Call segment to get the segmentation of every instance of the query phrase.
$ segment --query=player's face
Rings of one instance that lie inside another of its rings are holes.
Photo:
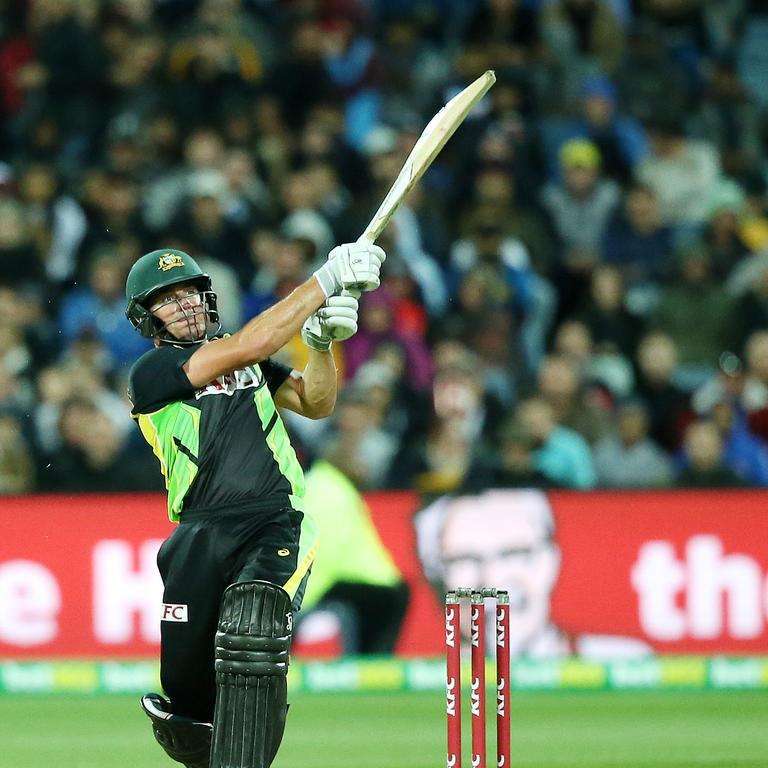
[[[492,587],[509,590],[511,609],[511,640],[520,647],[525,645],[548,624],[550,595],[559,569],[559,553],[555,544],[548,540],[544,526],[535,515],[523,508],[531,500],[527,493],[506,492],[501,491],[470,497],[460,497],[452,502],[443,536],[442,549],[447,587]]]
[[[170,287],[158,293],[153,299],[151,306],[151,311],[160,321],[166,330],[177,339],[181,341],[198,341],[205,338],[207,325],[206,310],[200,288],[191,283],[185,283]]]

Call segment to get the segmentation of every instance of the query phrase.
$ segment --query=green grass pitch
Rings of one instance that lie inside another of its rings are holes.
[[[525,693],[513,694],[513,768],[765,768],[768,764],[768,692],[639,693],[616,692],[552,693]],[[395,694],[306,694],[293,697],[287,733],[274,768],[439,768],[444,765],[444,720],[442,695],[432,693],[403,693]],[[174,765],[155,744],[136,697],[121,696],[79,697],[30,695],[0,697],[0,768],[170,768]],[[493,765],[494,734],[489,726],[489,766]],[[469,766],[467,733],[464,766]]]

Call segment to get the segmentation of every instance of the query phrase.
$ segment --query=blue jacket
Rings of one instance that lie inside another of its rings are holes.
[[[580,434],[566,427],[558,426],[551,433],[547,441],[534,452],[534,468],[559,485],[570,488],[585,489],[593,488],[596,484],[597,478],[591,451],[587,442]]]

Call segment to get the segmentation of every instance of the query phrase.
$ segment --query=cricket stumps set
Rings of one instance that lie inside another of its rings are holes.
[[[497,768],[509,768],[511,759],[510,664],[509,632],[510,628],[510,609],[508,592],[492,588],[472,589],[462,588],[448,591],[445,600],[446,683],[447,741],[447,768],[461,768],[462,761],[461,658],[462,653],[461,616],[461,600],[468,599],[470,608],[471,677],[470,708],[471,716],[472,768],[487,768],[486,741],[486,612],[485,599],[495,600],[496,662],[496,706]]]

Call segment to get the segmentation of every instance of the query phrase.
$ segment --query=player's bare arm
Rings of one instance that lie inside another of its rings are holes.
[[[334,358],[330,351],[325,352],[310,350],[308,362],[302,373],[294,370],[276,392],[274,398],[276,405],[313,419],[325,418],[333,412],[336,403],[338,378]]]

